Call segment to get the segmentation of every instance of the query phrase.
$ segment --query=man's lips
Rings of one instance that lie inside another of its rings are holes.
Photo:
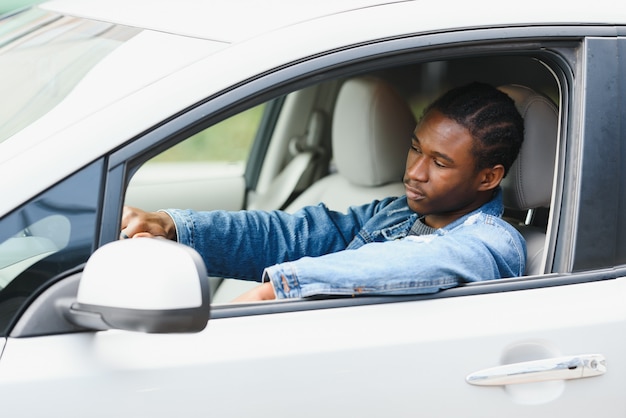
[[[413,200],[415,201],[424,199],[426,197],[424,193],[421,189],[410,186],[406,184],[405,183],[405,187],[406,195],[409,200]]]

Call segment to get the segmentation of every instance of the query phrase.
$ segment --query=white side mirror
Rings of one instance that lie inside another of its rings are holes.
[[[205,266],[199,254],[191,248],[165,239],[139,238],[113,242],[103,246],[93,253],[85,266],[79,286],[76,302],[71,305],[67,318],[77,325],[93,329],[120,329],[153,333],[196,332],[204,329],[209,318],[210,302],[210,290]]]

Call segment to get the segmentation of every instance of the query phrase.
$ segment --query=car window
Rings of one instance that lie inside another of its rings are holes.
[[[498,57],[454,59],[394,66],[370,72],[367,76],[384,80],[392,85],[405,100],[418,119],[421,115],[425,106],[451,86],[463,84],[476,80],[488,82],[496,86],[519,84],[530,88],[542,95],[557,98],[557,82],[541,61],[523,56],[503,55]],[[272,150],[279,143],[285,150],[291,146],[291,141],[280,142],[275,140],[284,138],[291,139],[295,130],[289,130],[289,135],[279,135],[280,128],[294,124],[296,120],[311,120],[310,115],[321,113],[327,117],[325,128],[329,140],[333,129],[335,100],[342,83],[333,84],[331,79],[309,86],[304,89],[289,92],[275,131],[268,148]],[[133,178],[129,186],[127,200],[133,206],[149,210],[172,208],[203,210],[197,207],[169,200],[168,204],[154,205],[135,204],[133,189],[143,170],[148,169],[150,165],[165,164],[169,161],[178,161],[183,158],[193,161],[211,158],[210,154],[220,154],[223,150],[195,144],[195,140],[202,141],[201,135],[206,135],[206,140],[221,140],[215,143],[227,147],[236,147],[239,142],[230,140],[228,135],[219,135],[221,127],[217,124],[198,135],[181,142],[145,164]],[[515,214],[512,209],[507,211],[507,219],[517,227],[525,227],[536,236],[537,250],[533,255],[534,267],[529,274],[538,274],[542,271],[543,251],[547,222],[537,217],[529,217],[528,210],[521,209]],[[179,185],[170,192],[163,192],[179,173],[175,171],[158,170],[163,176],[159,185],[153,188],[152,195],[163,199],[177,194],[182,198],[182,190],[187,189],[186,193],[192,195],[201,194],[209,199],[220,202],[225,201],[224,195],[219,195],[206,188],[199,188],[193,184]],[[295,96],[309,94],[317,96],[315,100],[294,108]],[[247,117],[246,112],[257,111],[253,108],[232,117],[220,124],[230,123],[234,126],[240,125],[239,118]],[[319,142],[323,149],[315,151],[333,157],[331,140]],[[232,292],[226,293],[219,303],[227,302],[233,299],[234,293],[240,291],[239,287]],[[332,209],[342,211],[346,209],[325,200],[326,205]],[[335,173],[332,161],[322,172]],[[398,161],[399,166],[404,167],[406,157],[404,153]],[[269,183],[271,192],[271,185],[284,186],[287,182],[277,181]],[[214,296],[226,287],[224,282],[217,283],[218,289]],[[371,202],[372,190],[362,191]],[[265,157],[266,161],[280,154],[269,153]],[[333,86],[335,91],[322,90],[322,84],[326,87]],[[214,128],[218,135],[208,135]],[[345,193],[353,198],[358,199],[353,193]],[[275,177],[282,180],[281,171]],[[324,199],[337,200],[326,195]],[[307,203],[317,205],[319,200]],[[552,142],[556,145],[556,132]],[[237,190],[225,190],[230,194]],[[374,197],[380,199],[390,195]],[[344,81],[350,77],[341,77]]]
[[[93,250],[95,241],[102,166],[102,162],[97,162],[80,171],[0,220],[0,336],[5,336],[17,313],[39,289],[55,276],[85,262]]]

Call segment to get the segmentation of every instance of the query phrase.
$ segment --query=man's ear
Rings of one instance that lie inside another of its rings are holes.
[[[505,169],[504,169],[503,165],[499,164],[492,167],[483,169],[480,173],[480,182],[478,190],[481,191],[485,191],[492,190],[499,186],[500,183],[504,176]]]

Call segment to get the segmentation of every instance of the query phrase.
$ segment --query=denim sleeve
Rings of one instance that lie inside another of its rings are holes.
[[[451,231],[440,231],[436,234],[423,236],[412,236],[393,241],[370,243],[354,250],[343,251],[319,257],[309,257],[268,267],[264,273],[264,281],[271,281],[278,298],[306,297],[318,294],[335,295],[357,295],[361,294],[398,295],[432,293],[468,282],[488,280],[523,275],[526,256],[525,242],[518,232],[501,221],[491,224],[471,225]]]
[[[168,209],[163,211],[170,215],[175,222],[178,242],[191,246],[201,254],[210,276],[260,281],[264,268],[279,263],[296,260],[306,256],[314,257],[343,250],[366,221],[388,203],[375,202],[371,204],[352,208],[345,213],[331,211],[323,204],[307,207],[293,214],[277,211],[221,211],[199,212],[188,210]]]

